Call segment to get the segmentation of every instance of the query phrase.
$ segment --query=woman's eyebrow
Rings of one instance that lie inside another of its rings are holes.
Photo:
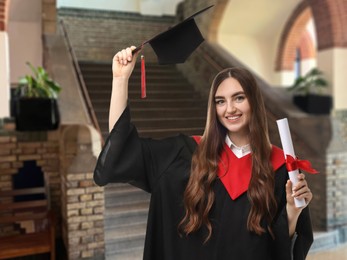
[[[241,94],[245,94],[244,91],[240,91],[238,92],[237,92],[232,95],[233,97]]]
[[[245,94],[244,91],[239,91],[235,93],[231,96],[234,97],[241,94]],[[226,97],[223,96],[215,96],[215,99],[222,99]]]

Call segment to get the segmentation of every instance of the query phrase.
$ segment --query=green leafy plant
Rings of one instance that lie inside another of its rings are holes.
[[[304,75],[297,78],[294,83],[288,90],[293,92],[296,94],[306,95],[311,94],[322,94],[323,88],[325,88],[328,86],[328,82],[325,79],[323,74],[319,69],[315,68],[313,68]]]
[[[43,67],[39,66],[35,68],[29,61],[27,64],[31,69],[34,75],[26,75],[20,79],[17,88],[16,93],[19,97],[36,98],[50,98],[57,99],[58,95],[61,90],[61,86],[56,82],[50,78],[48,74]]]

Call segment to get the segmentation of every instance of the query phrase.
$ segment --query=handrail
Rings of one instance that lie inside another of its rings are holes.
[[[93,107],[85,82],[83,78],[77,58],[73,49],[70,41],[68,35],[64,22],[62,19],[59,20],[62,29],[63,35],[67,44],[68,50],[72,60],[73,64],[73,66],[77,75],[77,78],[81,92],[86,103],[87,111],[89,115],[93,125],[99,133],[101,138],[102,142],[104,141],[102,135],[100,127],[94,111]]]
[[[198,48],[198,52],[200,52],[200,56],[209,64],[218,72],[222,70],[224,68],[214,60],[212,58],[209,54],[209,53],[205,51],[200,48]]]

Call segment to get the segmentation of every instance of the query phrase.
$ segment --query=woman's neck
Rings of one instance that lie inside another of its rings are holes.
[[[247,134],[240,134],[228,133],[228,135],[233,144],[238,147],[241,147],[249,144],[249,135]]]

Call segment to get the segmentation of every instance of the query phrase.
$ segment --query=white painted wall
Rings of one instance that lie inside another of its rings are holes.
[[[9,117],[10,113],[10,90],[9,71],[9,67],[8,46],[8,37],[7,32],[1,31],[0,32],[0,86],[0,118]]]
[[[62,7],[81,8],[102,10],[119,11],[141,13],[139,14],[160,16],[163,15],[174,15],[176,12],[176,8],[177,4],[183,0],[128,0],[116,0],[112,1],[108,0],[57,0],[57,6],[58,8]]]
[[[100,10],[110,10],[110,11],[114,10],[128,12],[139,12],[140,10],[140,5],[139,0],[116,0],[112,1],[108,0],[72,0],[74,1],[68,0],[58,0],[56,1],[58,9],[60,7],[79,8],[93,9]]]
[[[317,39],[316,30],[315,26],[314,21],[313,19],[310,19],[306,27],[306,29],[310,35],[313,41],[313,43],[315,47],[316,49],[317,47]]]
[[[289,86],[293,85],[293,84],[295,80],[295,74],[294,70],[290,71],[285,71],[275,72],[273,77],[275,82],[279,82],[280,83],[276,86],[290,87]],[[312,59],[306,59],[301,61],[301,75],[305,75],[308,71],[315,67],[317,67],[317,62],[316,58]]]
[[[31,72],[25,62],[30,62],[36,66],[42,66],[42,60],[43,51],[42,46],[42,20],[41,16],[42,4],[42,0],[10,0],[9,14],[7,29],[9,40],[10,73],[10,83],[17,83],[19,78]]]
[[[295,75],[294,71],[281,71],[279,72],[275,72],[274,75],[274,81],[279,82],[280,82],[280,84],[276,86],[289,87],[293,84],[295,76]]]
[[[283,0],[274,1],[270,0],[245,1],[243,0],[230,0],[227,6],[218,31],[217,39],[218,43],[244,63],[251,67],[254,72],[271,84],[278,86],[283,84],[283,78],[287,78],[289,75],[281,75],[275,71],[275,65],[280,37],[286,23],[295,7],[299,4],[300,0],[287,1]]]
[[[10,61],[10,72],[11,70],[10,79],[11,83],[18,83],[19,78],[29,73],[31,74],[31,70],[29,68],[26,64],[26,62],[29,62],[35,66],[42,66],[42,40],[41,23],[19,22],[12,22],[8,24],[9,43]]]
[[[312,57],[314,58],[302,60],[301,65],[301,75],[305,75],[308,71],[315,67],[317,67],[317,57]],[[306,29],[309,34],[310,35],[313,42],[314,47],[317,51],[317,40],[316,31],[313,19],[312,20],[311,18],[306,27]]]
[[[317,57],[317,61],[318,67],[322,70],[330,84],[329,88],[330,92],[334,98],[334,110],[343,110],[347,109],[347,94],[346,87],[347,77],[346,73],[347,63],[347,48],[334,48],[332,49],[324,50],[319,52]]]
[[[315,58],[311,58],[313,59],[306,59],[301,61],[301,75],[305,75],[308,71],[315,67],[317,67],[317,59]]]
[[[271,37],[271,41],[266,37],[262,37],[254,35],[242,35],[222,34],[218,34],[217,39],[220,45],[230,52],[234,56],[253,70],[257,74],[272,84],[279,85],[281,83],[275,76],[274,71],[275,65],[275,61],[277,53],[275,50],[277,49],[279,39],[279,35]]]

